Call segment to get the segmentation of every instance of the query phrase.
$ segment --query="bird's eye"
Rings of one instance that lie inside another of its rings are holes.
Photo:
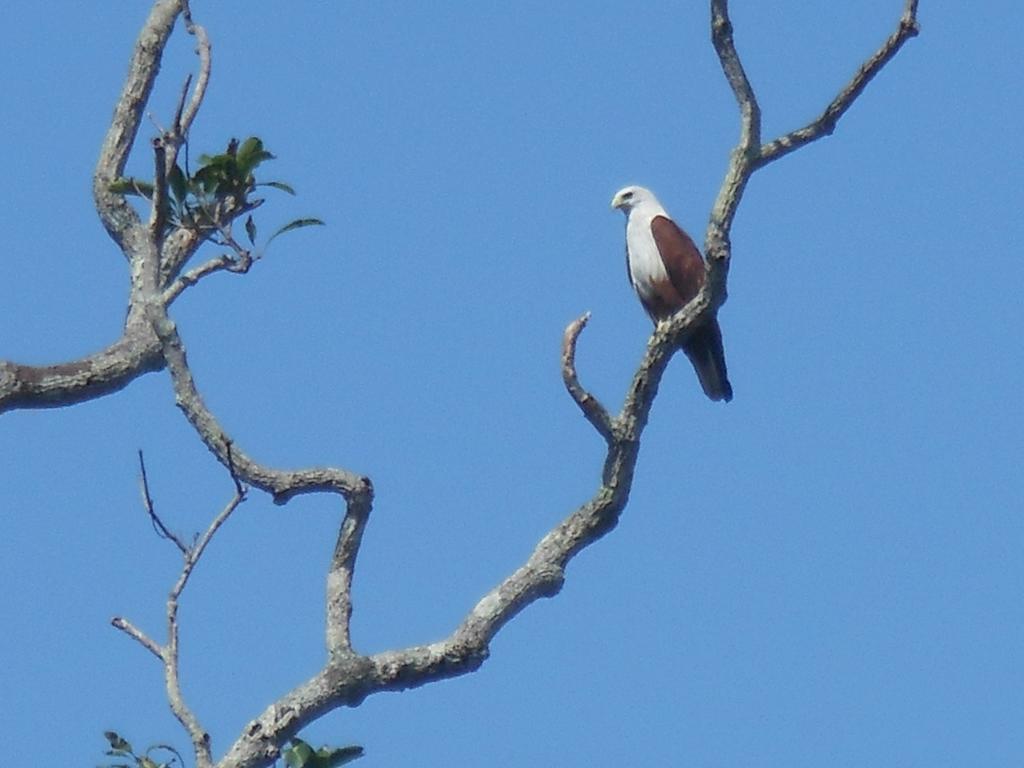
[[[625,192],[622,196],[624,200],[627,200],[632,198],[634,193],[632,192],[634,191],[627,191],[629,192]]]

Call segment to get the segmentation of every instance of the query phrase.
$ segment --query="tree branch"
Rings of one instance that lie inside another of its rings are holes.
[[[171,541],[183,555],[187,556],[189,549],[179,537],[168,529],[155,511],[155,505],[150,493],[147,474],[144,459],[143,451],[139,449],[138,454],[140,469],[140,482],[144,505],[155,530],[159,537]]]
[[[576,348],[578,337],[590,319],[589,311],[569,324],[564,332],[562,350],[562,377],[567,391],[580,408],[585,416],[607,443],[614,441],[614,426],[610,416],[600,401],[582,386],[579,381],[575,363]]]
[[[247,251],[244,257],[236,257],[226,253],[222,254],[187,272],[176,279],[163,293],[162,300],[165,306],[169,306],[188,288],[195,285],[201,280],[208,276],[217,272],[224,271],[241,274],[248,272],[253,262],[251,255]]]
[[[919,27],[916,16],[918,0],[906,0],[904,10],[896,29],[875,53],[862,64],[852,79],[847,83],[819,117],[804,127],[793,131],[766,144],[761,149],[757,164],[761,166],[778,159],[801,147],[833,132],[838,121],[852,105],[869,83],[898,52],[905,42],[919,34]]]
[[[34,366],[0,360],[0,413],[16,409],[57,408],[90,400],[116,392],[143,374],[160,370],[164,366],[160,343],[147,324],[129,323],[120,339],[106,349],[76,361],[52,365]]]
[[[145,233],[138,215],[121,194],[111,191],[111,183],[121,176],[137,134],[144,110],[158,72],[163,51],[171,34],[180,9],[178,0],[157,0],[137,40],[129,71],[99,156],[93,179],[93,192],[97,210],[103,225],[128,258],[138,251]]]
[[[360,548],[363,533],[372,508],[372,496],[368,493],[349,501],[334,550],[327,577],[326,604],[326,646],[331,657],[352,654],[350,631],[350,622],[352,611],[351,593],[356,559]]]
[[[211,47],[205,28],[195,23],[192,17],[189,0],[180,0],[183,11],[186,32],[196,38],[196,52],[200,61],[199,73],[192,96],[187,108],[183,112],[179,109],[175,122],[175,131],[181,137],[186,138],[205,96],[212,68]]]
[[[168,700],[173,713],[188,733],[193,745],[196,757],[196,763],[199,768],[210,768],[213,764],[209,734],[205,730],[194,713],[185,701],[180,684],[178,607],[180,598],[192,573],[213,537],[228,518],[247,497],[247,489],[235,478],[235,494],[192,547],[187,547],[169,532],[153,511],[153,504],[149,495],[144,463],[140,452],[145,503],[150,517],[159,524],[162,537],[171,539],[177,544],[183,555],[183,565],[180,575],[169,594],[166,606],[167,630],[168,640],[166,646],[159,645],[126,619],[119,617],[112,618],[112,625],[129,635],[157,657],[164,666],[165,684]]]
[[[168,642],[163,655],[165,670],[165,686],[172,711],[190,736],[199,768],[209,768],[213,765],[210,737],[184,699],[180,684],[178,607],[179,599],[194,569],[214,535],[234,511],[246,499],[246,489],[237,483],[235,495],[216,517],[194,546],[185,553],[184,564],[179,578],[170,592],[167,603]]]
[[[47,408],[67,406],[116,392],[141,375],[164,368],[160,344],[145,321],[139,322],[140,307],[148,292],[152,296],[156,271],[149,269],[157,260],[154,242],[148,229],[122,195],[111,191],[111,183],[121,176],[136,137],[143,113],[159,69],[161,57],[179,12],[178,0],[157,0],[138,36],[129,69],[98,159],[93,178],[93,192],[98,216],[131,265],[131,291],[128,316],[123,336],[104,350],[75,361],[53,365],[33,366],[0,360],[0,413],[17,408]]]
[[[244,482],[272,494],[275,502],[282,505],[296,495],[319,492],[338,493],[347,500],[359,499],[368,494],[372,495],[372,486],[369,479],[341,469],[325,467],[290,471],[273,469],[259,463],[235,447],[229,461],[228,444],[236,445],[227,435],[198,392],[188,364],[185,349],[174,323],[170,320],[162,306],[155,303],[151,305],[151,319],[154,329],[162,344],[164,356],[170,372],[178,405],[205,445],[226,468],[233,469]]]
[[[725,298],[726,264],[731,255],[730,232],[735,214],[749,178],[755,171],[795,150],[832,132],[837,122],[864,90],[869,82],[896,54],[905,42],[918,34],[917,14],[918,0],[907,0],[896,30],[879,49],[863,63],[856,74],[818,118],[806,126],[760,146],[760,110],[733,42],[732,25],[728,15],[728,0],[711,0],[711,18],[712,40],[724,73],[738,102],[741,120],[741,134],[712,210],[705,240],[705,249],[708,260],[708,290],[722,298],[711,301],[716,310]]]
[[[733,28],[728,11],[728,0],[711,0],[711,27],[713,47],[718,55],[723,71],[737,101],[741,115],[741,135],[738,150],[747,153],[755,151],[760,144],[761,120],[761,112],[753,88],[743,67],[733,40]]]
[[[127,634],[148,650],[162,662],[164,661],[164,649],[126,619],[122,617],[113,617],[111,620],[111,625]]]

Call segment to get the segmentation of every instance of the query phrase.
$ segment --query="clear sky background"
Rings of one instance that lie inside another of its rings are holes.
[[[309,742],[365,745],[361,766],[1007,766],[1024,764],[1024,482],[1022,475],[1022,61],[1024,14],[1016,2],[921,1],[921,30],[828,138],[754,175],[736,221],[729,298],[720,315],[735,398],[728,406],[706,401],[682,356],[671,363],[645,435],[631,500],[617,529],[571,563],[563,593],[529,608],[495,638],[491,659],[476,674],[334,712],[304,732]],[[616,411],[651,328],[625,280],[622,216],[607,204],[624,183],[647,184],[699,242],[737,131],[736,109],[709,42],[707,2],[192,2],[214,43],[214,79],[192,137],[193,156],[255,133],[279,156],[269,174],[294,184],[300,197],[273,196],[257,216],[263,232],[298,215],[320,215],[330,226],[284,236],[248,276],[218,275],[189,292],[173,307],[202,393],[234,438],[257,459],[286,468],[328,463],[371,475],[379,492],[356,573],[354,641],[365,653],[443,638],[483,594],[525,559],[537,540],[597,488],[603,444],[563,391],[557,364],[562,328],[586,309],[594,313],[578,352],[582,380]],[[157,511],[183,536],[202,529],[231,496],[231,483],[176,410],[166,373],[146,375],[118,394],[66,410],[6,413],[0,420],[0,660],[0,715],[11,758],[68,766],[102,762],[102,730],[117,729],[136,743],[189,744],[167,707],[158,663],[107,622],[120,613],[161,639],[165,595],[180,569],[176,551],[152,533],[139,499],[135,450],[145,449]],[[126,301],[126,267],[92,210],[90,175],[148,2],[107,3],[12,3],[6,8],[0,154],[3,176],[0,357],[34,364],[73,359],[117,339]],[[256,492],[215,539],[182,601],[184,691],[222,754],[248,720],[322,664],[324,576],[341,513],[334,497],[301,498],[281,508]],[[764,109],[766,140],[810,120],[897,24],[901,0],[733,2],[737,43]],[[165,125],[194,55],[180,27],[172,39],[151,111]],[[138,151],[129,171],[146,176],[152,160]]]

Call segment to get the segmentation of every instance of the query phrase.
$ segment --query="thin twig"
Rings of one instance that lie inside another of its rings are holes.
[[[192,573],[213,537],[234,511],[246,498],[245,489],[238,489],[230,501],[215,518],[212,523],[186,555],[182,571],[169,595],[167,604],[168,644],[163,658],[165,662],[165,681],[169,702],[176,717],[190,735],[197,758],[197,764],[202,768],[212,765],[212,758],[209,734],[202,727],[197,718],[185,701],[180,687],[178,601]]]
[[[180,136],[186,137],[204,99],[211,72],[212,63],[211,54],[211,47],[208,36],[204,27],[194,22],[188,0],[180,0],[186,32],[196,38],[197,46],[196,51],[200,61],[199,75],[196,81],[195,90],[186,110],[180,120],[175,122]]]
[[[152,141],[155,163],[155,172],[150,223],[150,236],[158,249],[160,248],[164,237],[167,223],[167,213],[169,208],[167,182],[167,149],[163,139],[159,137]]]
[[[227,466],[230,475],[235,485],[237,495],[244,495],[245,489],[236,469],[234,464],[234,460],[232,450],[232,441],[227,436],[222,436],[222,439],[225,444],[225,448],[227,461]]]
[[[141,490],[145,507],[154,529],[160,537],[168,540],[175,544],[183,555],[187,555],[189,549],[178,536],[169,530],[155,511],[155,505],[150,493],[143,452],[140,448],[138,452],[140,471]]]
[[[187,141],[187,137],[183,128],[182,121],[183,112],[193,77],[190,72],[186,77],[177,105],[172,123],[175,133]]]
[[[225,253],[215,257],[201,265],[190,270],[179,277],[162,293],[162,300],[165,306],[169,306],[188,288],[195,285],[204,278],[217,272],[224,271],[235,273],[246,273],[251,267],[253,259],[239,259],[234,256]]]
[[[122,617],[115,617],[110,620],[112,626],[126,633],[154,655],[163,663],[165,659],[164,652],[165,649],[151,639],[144,633],[133,625],[130,621]]]

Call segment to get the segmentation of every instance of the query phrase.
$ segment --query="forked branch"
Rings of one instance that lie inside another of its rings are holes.
[[[191,547],[185,547],[179,538],[169,534],[161,521],[158,528],[182,551],[183,565],[180,574],[169,594],[166,606],[167,640],[163,645],[156,642],[126,619],[118,616],[111,619],[111,624],[138,642],[157,657],[163,664],[167,698],[173,712],[188,734],[193,744],[198,768],[211,768],[213,764],[209,735],[185,700],[181,688],[179,658],[179,633],[178,610],[179,600],[195,568],[213,537],[228,518],[246,498],[247,490],[236,481],[235,495],[214,519],[208,528]],[[153,509],[153,503],[148,491],[148,482],[145,486],[144,499],[148,515],[153,519],[159,521]],[[145,467],[143,463],[143,478],[145,478]]]
[[[919,33],[917,17],[918,0],[905,0],[904,8],[896,29],[874,54],[868,57],[820,116],[805,126],[761,145],[761,111],[734,44],[732,23],[729,17],[728,0],[711,0],[712,41],[723,71],[737,101],[741,117],[740,139],[733,153],[722,185],[711,212],[705,243],[709,263],[710,287],[713,291],[724,291],[724,275],[719,265],[730,258],[731,252],[729,237],[732,222],[748,180],[755,171],[805,145],[832,133],[838,121],[865,89],[868,84],[898,52],[905,42]]]

